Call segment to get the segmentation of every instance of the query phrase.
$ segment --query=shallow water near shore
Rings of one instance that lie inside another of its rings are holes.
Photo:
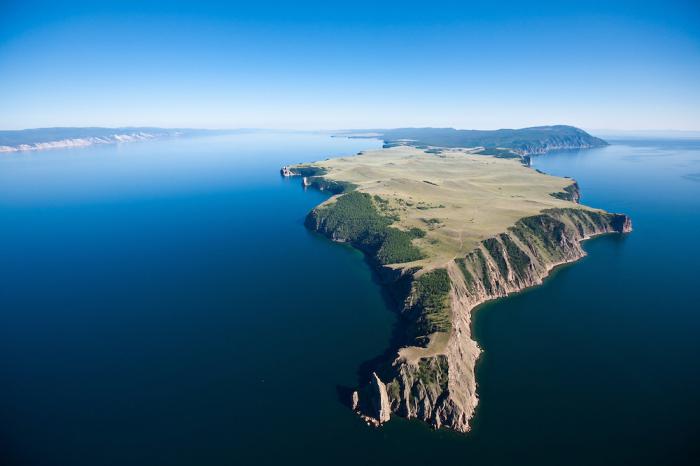
[[[474,465],[549,464],[692,464],[698,457],[700,414],[700,313],[695,290],[700,251],[700,140],[611,140],[611,147],[534,157],[534,167],[555,175],[572,176],[580,183],[583,203],[632,216],[634,233],[596,238],[585,243],[586,259],[558,268],[544,285],[477,309],[473,329],[484,353],[477,366],[480,402],[470,435],[433,430],[421,423],[396,418],[380,429],[368,428],[344,403],[341,387],[354,386],[360,364],[385,350],[395,320],[360,253],[306,231],[302,222],[307,212],[327,196],[278,175],[280,165],[348,154],[382,145],[379,141],[337,138],[311,134],[256,134],[185,139],[16,154],[0,157],[0,464],[54,465],[390,464],[415,465],[438,461]]]

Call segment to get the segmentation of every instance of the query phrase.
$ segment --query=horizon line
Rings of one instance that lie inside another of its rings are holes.
[[[319,132],[366,131],[401,129],[405,128],[416,129],[420,128],[443,129],[452,129],[460,131],[489,131],[525,129],[550,126],[570,126],[584,130],[588,132],[623,133],[700,133],[700,129],[666,129],[654,128],[650,129],[620,128],[589,128],[566,124],[543,124],[539,125],[516,127],[504,127],[483,129],[477,128],[459,128],[452,126],[407,125],[403,126],[364,128],[307,128],[273,127],[213,127],[179,126],[135,125],[124,125],[104,126],[98,125],[48,126],[28,127],[9,129],[0,128],[0,132],[60,129],[86,129],[90,128],[107,129],[147,129],[180,130],[221,131],[242,131]]]

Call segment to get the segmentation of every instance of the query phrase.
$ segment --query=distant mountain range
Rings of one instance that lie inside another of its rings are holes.
[[[115,128],[93,127],[55,127],[18,130],[8,130],[0,131],[0,152],[10,152],[72,147],[82,147],[97,144],[111,144],[183,136],[236,133],[254,131],[245,129],[233,130],[213,130],[180,128],[170,129],[154,127],[123,127]]]
[[[519,155],[541,154],[554,150],[591,148],[607,145],[606,141],[590,135],[586,131],[572,126],[559,125],[513,129],[485,130],[459,130],[452,128],[408,128],[349,131],[343,134],[353,137],[382,137],[388,146],[404,144],[415,146],[420,145],[438,147],[476,147],[509,149]]]

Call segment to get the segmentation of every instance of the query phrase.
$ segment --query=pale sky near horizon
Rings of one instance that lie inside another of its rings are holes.
[[[343,6],[331,6],[329,2],[257,2],[252,5],[212,1],[116,2],[5,0],[0,3],[0,129],[58,126],[143,126],[232,128],[239,127],[317,129],[440,126],[486,129],[565,123],[589,129],[660,130],[700,130],[700,1],[596,2],[383,2],[353,2]]]

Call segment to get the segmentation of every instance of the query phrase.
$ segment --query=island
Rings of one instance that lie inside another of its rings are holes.
[[[631,221],[625,214],[611,213],[579,204],[579,187],[573,179],[550,176],[531,168],[522,150],[497,145],[466,148],[415,139],[350,156],[282,167],[282,176],[301,176],[303,186],[325,190],[333,196],[312,210],[306,218],[306,226],[332,240],[347,243],[363,251],[396,304],[399,320],[388,352],[373,361],[347,402],[369,424],[379,426],[393,415],[420,419],[437,428],[443,427],[467,433],[478,402],[475,365],[482,349],[472,337],[471,314],[478,305],[542,283],[555,266],[577,260],[585,255],[580,242],[599,234],[631,232]]]

